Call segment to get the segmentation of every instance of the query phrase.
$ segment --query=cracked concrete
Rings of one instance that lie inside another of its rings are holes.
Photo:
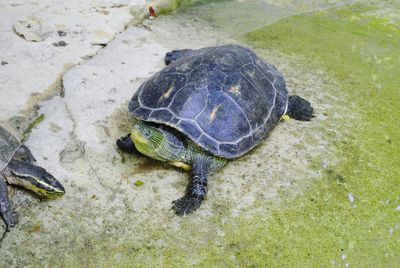
[[[132,18],[129,1],[117,0],[111,1],[99,0],[90,2],[74,1],[66,1],[61,4],[57,1],[36,1],[32,2],[20,1],[3,1],[0,5],[1,13],[0,30],[1,34],[0,41],[0,59],[2,63],[0,70],[1,97],[0,102],[0,122],[6,124],[17,116],[23,121],[21,128],[25,127],[34,116],[40,102],[61,93],[61,78],[64,72],[72,66],[83,62],[95,54],[117,34],[125,28]],[[15,127],[12,121],[9,127]]]
[[[45,117],[44,123],[35,128],[27,143],[35,154],[39,165],[42,165],[52,173],[62,178],[63,183],[70,183],[74,188],[74,182],[67,179],[72,176],[67,165],[73,165],[77,160],[86,158],[86,143],[91,143],[95,148],[98,141],[93,134],[102,124],[99,118],[104,119],[110,110],[102,110],[101,105],[107,106],[115,103],[114,96],[118,96],[119,102],[110,107],[114,107],[127,99],[127,95],[119,96],[115,86],[111,87],[107,99],[99,99],[98,118],[88,119],[93,114],[92,97],[76,102],[80,98],[79,94],[74,96],[74,76],[69,80],[68,75],[73,75],[74,71],[64,76],[64,73],[72,67],[78,65],[77,69],[79,73],[79,64],[88,61],[131,23],[139,22],[148,16],[145,2],[139,1],[100,0],[91,2],[71,1],[61,3],[57,1],[16,2],[12,1],[0,3],[1,12],[0,31],[0,58],[1,62],[0,75],[0,123],[21,138],[28,127],[39,114]],[[13,198],[16,207],[40,201],[33,196],[23,196],[11,188],[9,190],[18,196]],[[156,1],[152,3],[156,11],[177,3],[170,1]],[[77,135],[85,133],[85,124],[97,128],[87,136],[79,139]],[[105,73],[99,74],[112,83],[107,77],[119,69],[109,65]],[[101,181],[94,166],[88,161],[88,172],[93,174]],[[128,46],[130,39],[137,39],[134,31],[128,39],[122,41]],[[84,105],[86,114],[81,119],[80,105]],[[121,58],[114,64],[123,65],[125,58],[121,53]],[[97,70],[101,70],[104,62],[99,62],[94,64]],[[104,89],[100,87],[89,92],[94,95]],[[82,76],[78,82],[84,86],[86,78]],[[66,88],[71,89],[70,94],[65,96]],[[131,80],[138,79],[134,72]],[[95,79],[96,72],[90,73]],[[142,64],[138,61],[136,65]]]

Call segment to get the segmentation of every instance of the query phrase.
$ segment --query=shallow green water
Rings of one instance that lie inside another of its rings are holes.
[[[336,126],[339,131],[346,133],[345,138],[336,141],[339,153],[345,156],[336,165],[321,169],[322,159],[315,159],[315,169],[325,174],[324,179],[312,182],[302,196],[284,201],[285,207],[277,207],[267,229],[276,237],[285,234],[285,239],[276,244],[283,248],[286,253],[281,263],[296,263],[323,264],[348,262],[357,267],[393,267],[399,264],[400,234],[400,207],[400,124],[397,116],[400,112],[400,79],[398,75],[400,60],[400,32],[396,25],[387,20],[370,15],[376,8],[371,5],[360,4],[287,18],[275,24],[258,30],[246,35],[243,39],[254,47],[275,49],[287,54],[303,55],[307,60],[307,64],[320,66],[332,74],[339,83],[336,94],[349,97],[348,104],[356,115],[350,123],[344,118],[337,120]],[[290,232],[283,231],[281,223],[283,218],[289,225]],[[339,251],[348,257],[344,260],[337,259]],[[353,205],[347,200],[355,197]]]
[[[347,0],[336,0],[302,1],[290,0],[284,1],[262,0],[221,0],[217,1],[207,0],[201,0],[195,1],[185,0],[180,3],[181,7],[176,14],[180,16],[185,15],[192,16],[194,20],[205,20],[220,31],[227,32],[236,37],[272,23],[284,17],[316,9],[320,9],[342,4],[350,1]]]

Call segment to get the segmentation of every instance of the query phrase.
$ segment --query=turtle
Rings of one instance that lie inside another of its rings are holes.
[[[199,208],[205,198],[208,182],[208,176],[220,169],[230,160],[243,156],[259,144],[281,120],[291,118],[303,121],[310,121],[314,115],[310,102],[297,95],[289,95],[284,77],[275,67],[264,60],[248,47],[233,44],[195,49],[175,50],[167,53],[165,57],[166,66],[143,83],[134,94],[129,103],[129,111],[136,120],[130,133],[117,140],[116,145],[124,152],[143,155],[161,161],[190,172],[190,179],[184,196],[172,202],[172,207],[178,215],[188,214]]]
[[[61,183],[43,168],[34,164],[36,161],[31,151],[27,146],[23,144],[5,128],[0,125],[0,215],[6,226],[6,231],[17,223],[18,216],[16,212],[12,209],[10,200],[8,196],[8,192],[7,183],[13,185],[20,186],[33,192],[42,197],[50,198],[62,195],[66,192]]]

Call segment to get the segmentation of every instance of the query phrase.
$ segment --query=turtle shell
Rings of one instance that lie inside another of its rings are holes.
[[[15,136],[14,136],[3,127],[0,124],[0,172],[6,167],[13,156],[20,146],[21,144]]]
[[[186,135],[197,144],[212,154],[230,159],[238,157],[249,151],[263,139],[277,123],[287,108],[288,94],[283,76],[277,70],[254,53],[251,49],[236,45],[214,46],[191,51],[167,66],[144,82],[133,96],[129,104],[129,109],[133,116],[140,120],[164,124],[173,127]]]

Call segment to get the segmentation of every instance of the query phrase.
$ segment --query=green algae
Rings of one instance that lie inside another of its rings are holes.
[[[270,234],[268,239],[257,239],[256,233],[250,232],[254,238],[275,249],[269,252],[277,252],[276,247],[281,253],[268,262],[272,264],[326,266],[330,264],[352,263],[358,266],[389,267],[399,263],[400,257],[398,250],[399,241],[399,212],[395,210],[399,203],[400,168],[400,124],[397,116],[400,112],[400,81],[398,74],[400,59],[400,31],[384,20],[363,15],[374,8],[370,6],[356,5],[349,7],[287,18],[273,25],[260,29],[245,36],[245,41],[256,48],[280,51],[287,54],[303,55],[308,66],[319,66],[331,73],[340,84],[335,94],[348,98],[348,106],[352,108],[356,116],[350,123],[345,117],[335,123],[339,132],[353,134],[340,142],[336,142],[339,151],[346,159],[326,171],[318,159],[313,167],[323,174],[323,180],[312,181],[302,195],[288,199],[283,196],[283,205],[273,209],[271,218],[263,232]],[[254,247],[249,246],[242,255],[250,254]],[[353,205],[348,199],[348,193],[355,197]],[[260,265],[263,260],[263,256],[256,256]]]
[[[29,125],[25,131],[23,132],[22,136],[22,140],[25,141],[29,136],[32,131],[32,129],[36,127],[38,125],[45,119],[45,115],[43,114],[41,114],[35,118]]]
[[[135,186],[139,186],[138,187],[143,185],[144,183],[144,182],[140,180],[136,180],[134,184]]]
[[[174,11],[175,10],[179,7],[181,1],[179,0],[175,0],[173,1],[169,1],[161,2],[156,6],[156,10],[155,11],[157,15],[167,14]]]

